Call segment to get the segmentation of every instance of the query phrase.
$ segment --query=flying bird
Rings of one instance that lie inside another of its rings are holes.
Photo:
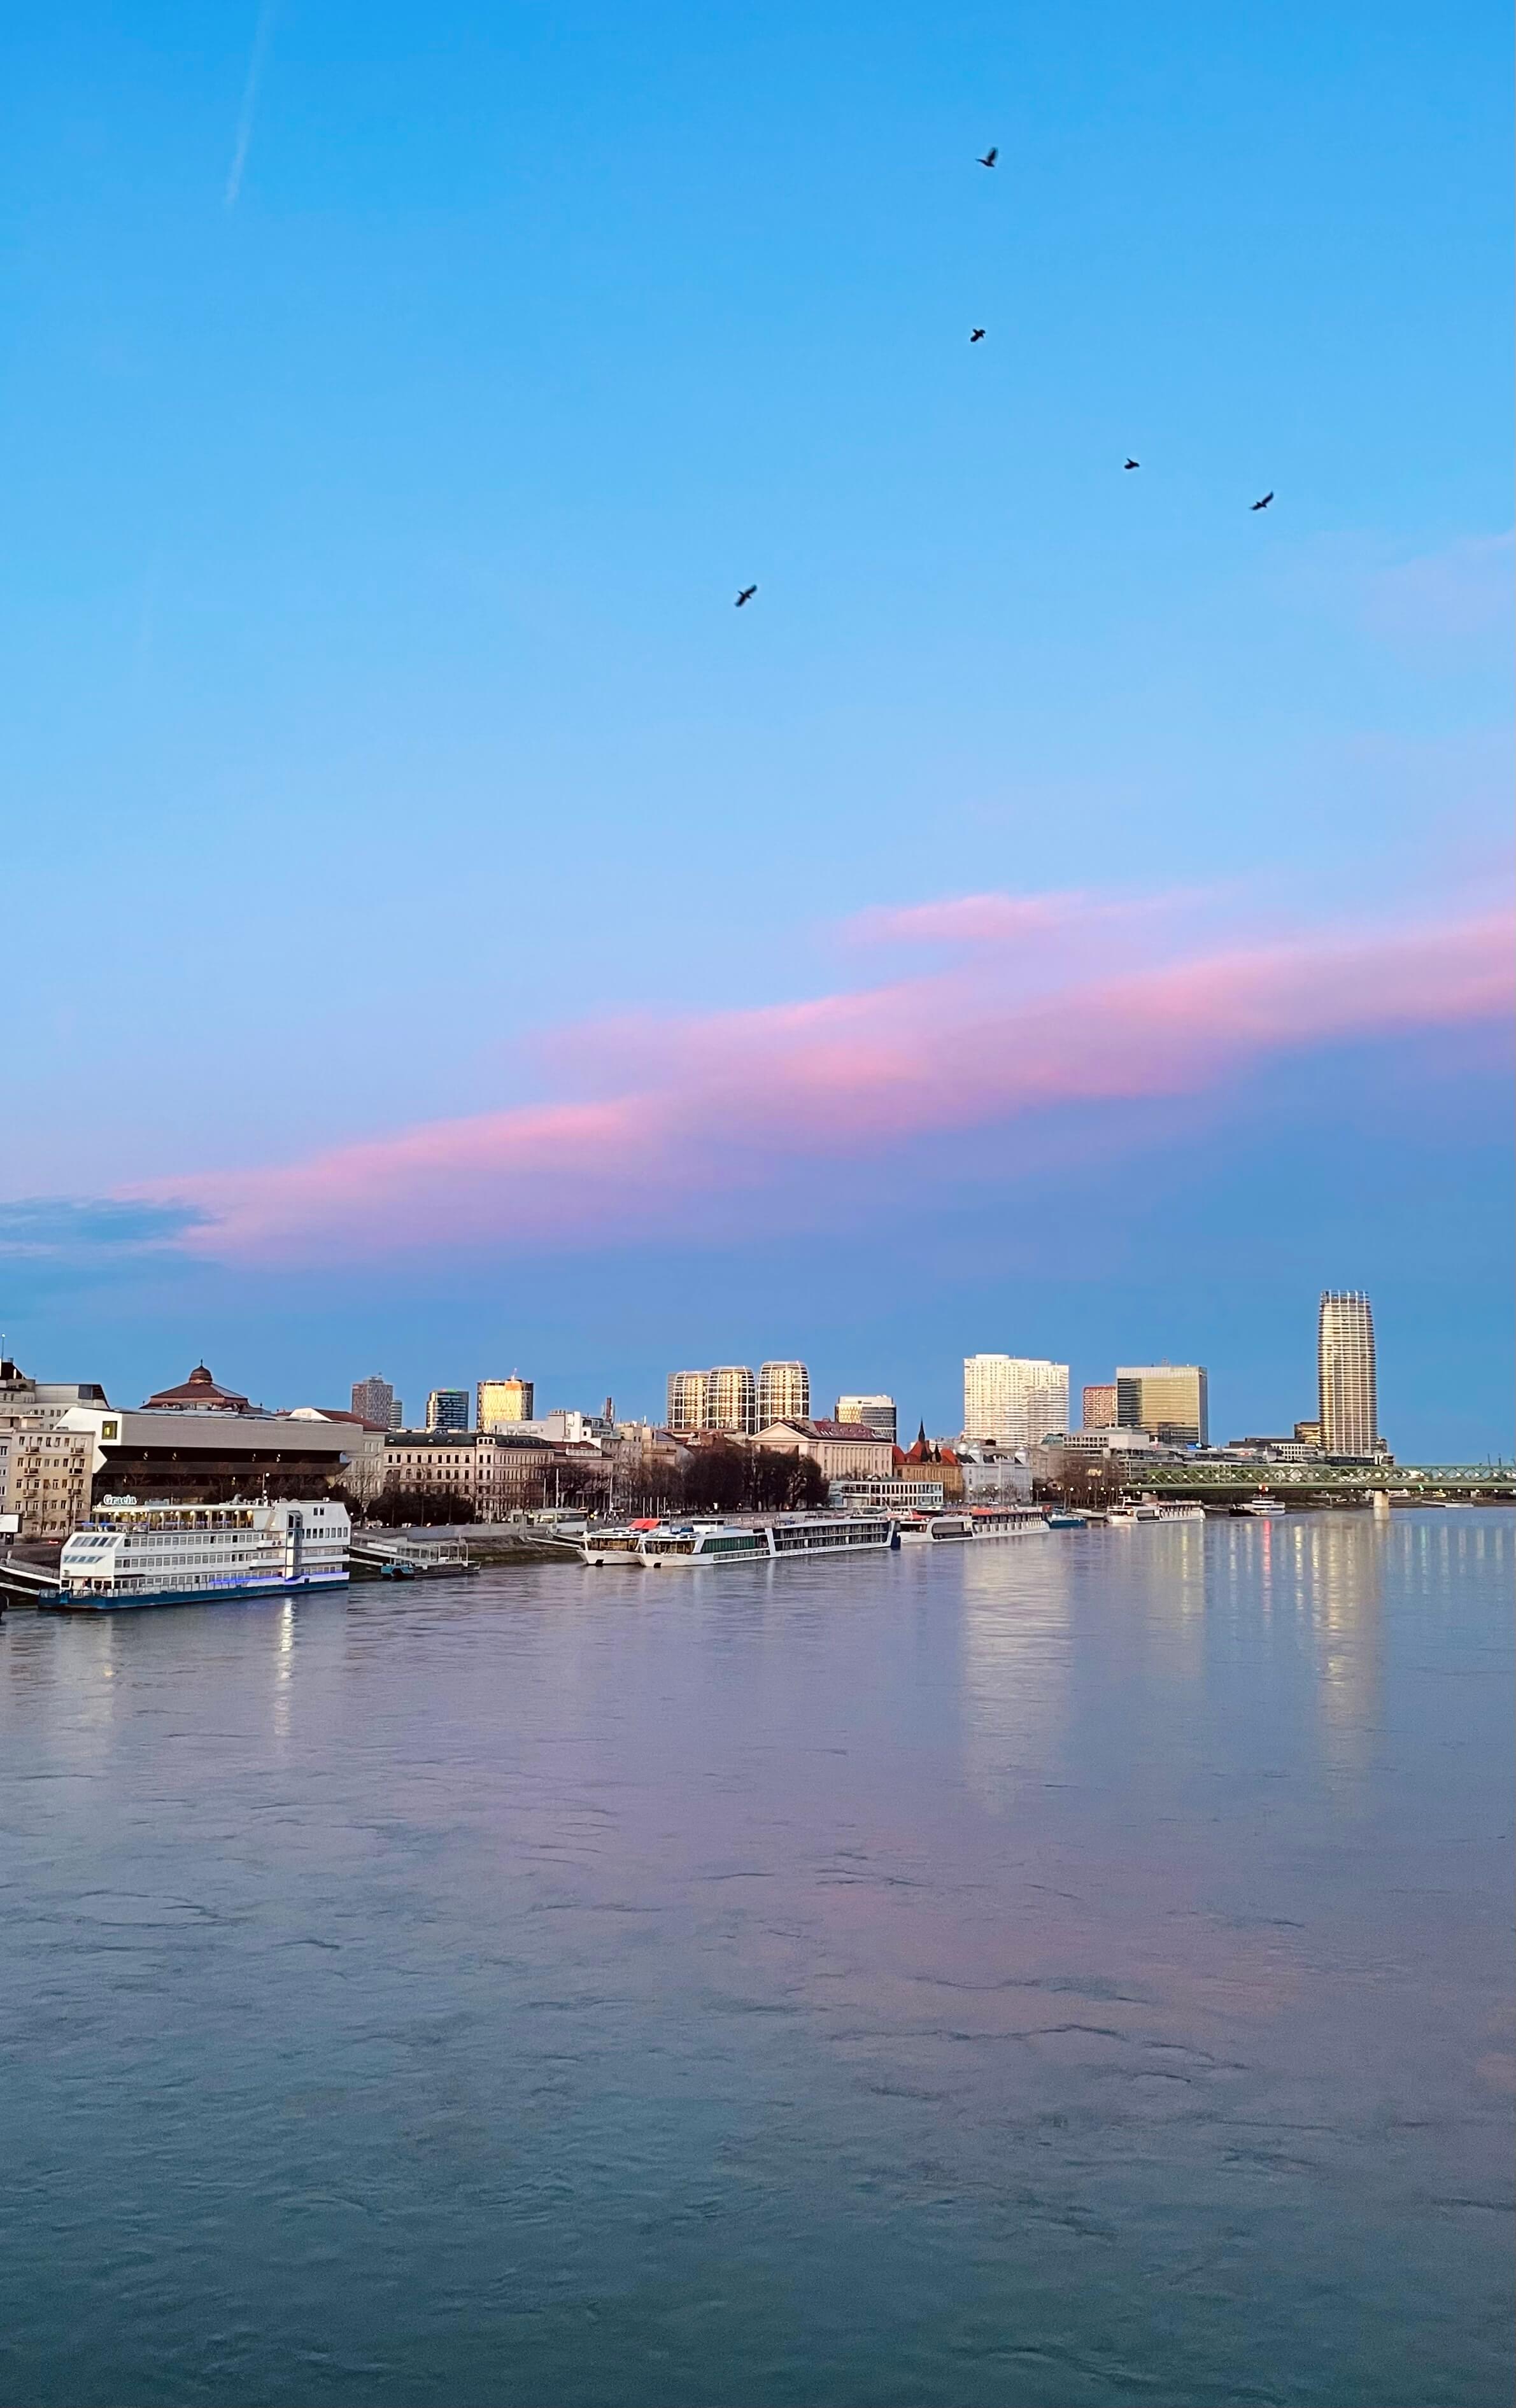
[[[1140,468],[1140,463],[1134,458],[1129,457],[1124,460],[1124,469],[1129,471]]]
[[[741,609],[756,595],[758,588],[756,583],[740,590],[735,601],[734,607]]]
[[[983,327],[976,327],[972,330],[969,339],[972,344],[976,343],[984,338],[986,331]]]
[[[988,152],[977,159],[977,163],[987,168],[994,168],[998,160],[998,146],[992,146]]]
[[[1266,509],[1275,497],[1272,490],[1259,500],[1254,502],[1249,508],[1254,511],[1261,511]]]

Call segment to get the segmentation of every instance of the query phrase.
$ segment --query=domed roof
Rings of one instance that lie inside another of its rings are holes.
[[[152,1411],[208,1411],[246,1413],[254,1410],[247,1397],[222,1387],[202,1361],[195,1369],[184,1383],[148,1397],[142,1409]]]

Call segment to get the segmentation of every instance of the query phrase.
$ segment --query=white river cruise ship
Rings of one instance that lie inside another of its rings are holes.
[[[105,1610],[157,1604],[210,1602],[255,1594],[283,1595],[347,1584],[350,1523],[346,1508],[329,1498],[271,1502],[235,1500],[225,1504],[138,1503],[134,1499],[105,1500],[64,1544],[58,1604],[74,1609]]]
[[[901,1544],[972,1542],[1050,1535],[1050,1525],[1042,1511],[1032,1505],[1013,1503],[911,1513],[900,1518],[899,1532]]]
[[[583,1559],[588,1565],[622,1564],[647,1570],[699,1568],[720,1562],[790,1559],[861,1550],[889,1549],[894,1541],[893,1517],[881,1512],[794,1514],[759,1522],[737,1524],[706,1521],[589,1530],[578,1543]]]

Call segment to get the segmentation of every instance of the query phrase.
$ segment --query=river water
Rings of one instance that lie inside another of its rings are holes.
[[[7,2408],[1076,2408],[1100,2403],[1493,2408],[1511,2392],[1511,1516],[1434,1512],[1129,1528],[830,1562],[662,1575],[556,1567],[308,1601],[64,1619],[14,1611],[0,1627],[0,2395]]]

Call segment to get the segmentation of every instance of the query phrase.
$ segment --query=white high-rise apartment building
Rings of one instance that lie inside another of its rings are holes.
[[[757,1393],[757,1426],[760,1429],[780,1419],[810,1419],[810,1390],[807,1366],[801,1361],[768,1361],[759,1367]]]
[[[671,1432],[679,1435],[697,1431],[705,1426],[707,1378],[705,1370],[681,1370],[668,1375],[666,1426]]]
[[[743,1435],[753,1435],[758,1427],[758,1390],[752,1369],[743,1366],[721,1366],[713,1368],[706,1376],[705,1427]]]
[[[964,1358],[963,1437],[968,1441],[989,1439],[1017,1450],[1039,1444],[1047,1434],[1068,1429],[1069,1401],[1069,1366],[1037,1358],[1019,1358],[999,1354],[982,1354]]]
[[[836,1399],[835,1418],[840,1421],[856,1421],[863,1423],[893,1444],[898,1440],[896,1399],[885,1393],[843,1395]]]
[[[1374,1455],[1378,1444],[1377,1370],[1373,1320],[1368,1297],[1361,1292],[1326,1292],[1321,1297],[1319,1323],[1319,1390],[1321,1446],[1326,1455],[1364,1457]]]

